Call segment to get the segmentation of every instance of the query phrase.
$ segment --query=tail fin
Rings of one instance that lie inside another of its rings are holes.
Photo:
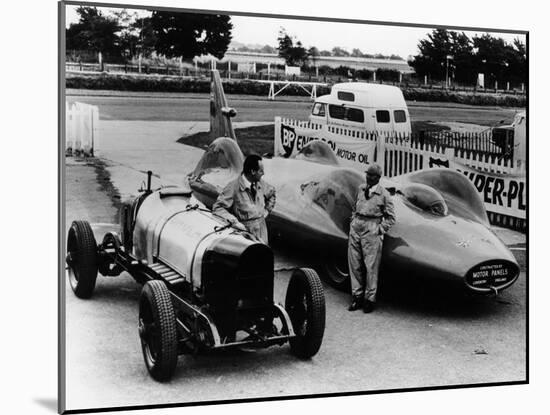
[[[207,207],[211,207],[215,201],[219,193],[229,181],[235,178],[242,170],[244,157],[236,141],[228,137],[219,137],[211,143],[192,173],[188,178],[188,182],[198,200],[205,204]]]
[[[235,109],[229,107],[224,92],[220,76],[218,70],[212,70],[211,77],[210,115],[210,134],[211,138],[225,137],[229,137],[236,141],[235,133],[232,125],[231,118],[237,115]]]

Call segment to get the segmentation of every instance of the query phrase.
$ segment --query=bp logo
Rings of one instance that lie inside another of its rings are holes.
[[[296,139],[296,134],[294,129],[285,125],[281,125],[281,139],[283,148],[285,153],[283,157],[287,158],[291,155],[294,148],[295,143]]]

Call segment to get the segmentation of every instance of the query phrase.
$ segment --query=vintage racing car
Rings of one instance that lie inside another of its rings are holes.
[[[73,221],[68,232],[66,261],[69,281],[76,296],[88,299],[93,293],[98,272],[105,276],[116,276],[127,270],[143,287],[139,302],[139,334],[146,367],[153,378],[160,381],[169,380],[174,373],[179,354],[237,347],[262,347],[289,342],[291,352],[300,358],[310,358],[318,352],[323,338],[325,323],[325,303],[322,285],[314,270],[306,268],[294,269],[287,288],[284,307],[274,302],[274,260],[272,250],[244,231],[235,228],[224,219],[215,215],[193,197],[188,187],[165,187],[152,191],[150,171],[147,186],[135,200],[123,203],[120,214],[120,235],[114,232],[106,232],[101,243],[97,245],[91,225],[85,221]]]

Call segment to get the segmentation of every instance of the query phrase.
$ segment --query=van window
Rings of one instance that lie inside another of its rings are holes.
[[[402,123],[406,122],[406,114],[404,110],[395,110],[394,113],[394,121],[397,123]]]
[[[390,115],[389,111],[385,110],[377,110],[376,113],[376,118],[378,123],[389,123],[390,121]]]
[[[362,110],[354,108],[347,108],[347,110],[346,119],[350,121],[359,122],[364,122],[364,114]]]
[[[321,103],[315,103],[312,110],[312,115],[317,116],[325,116],[325,104]]]
[[[344,101],[348,101],[353,102],[354,100],[354,94],[350,92],[340,91],[338,91],[337,94],[338,99]]]
[[[364,115],[363,110],[355,108],[351,108],[335,105],[329,105],[329,114],[331,118],[350,121],[355,122],[364,123]]]

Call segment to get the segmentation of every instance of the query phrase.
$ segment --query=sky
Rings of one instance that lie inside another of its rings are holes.
[[[303,46],[307,48],[315,46],[320,50],[331,50],[335,47],[342,47],[351,53],[354,48],[358,48],[364,53],[369,54],[398,55],[405,59],[418,53],[417,45],[421,39],[425,39],[432,29],[424,28],[376,24],[332,22],[245,16],[232,16],[233,27],[233,41],[248,44],[270,45],[276,48],[278,34],[281,27],[296,41],[301,41]],[[519,38],[525,45],[525,35],[497,32],[489,32],[493,37],[502,37],[507,43],[512,43],[515,38]],[[66,26],[79,20],[75,6],[67,5]],[[471,38],[486,32],[459,30],[464,32]],[[142,16],[149,15],[147,11],[127,8],[128,12],[136,12]],[[107,14],[113,9],[99,8]]]

